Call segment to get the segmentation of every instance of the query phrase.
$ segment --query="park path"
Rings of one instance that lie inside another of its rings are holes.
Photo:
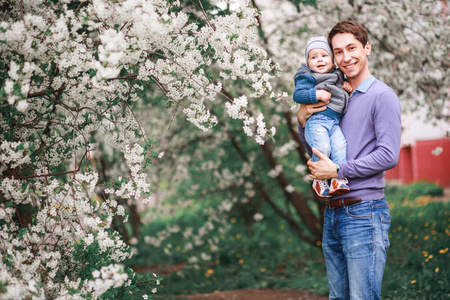
[[[171,296],[172,299],[199,300],[203,300],[207,299],[212,300],[224,300],[222,299],[231,300],[327,300],[328,297],[317,296],[305,292],[294,290],[286,290],[264,289],[242,289],[238,290],[228,291],[224,291],[213,293],[205,294],[185,295]]]
[[[238,289],[240,290],[222,291],[218,291],[214,293],[210,293],[187,295],[170,295],[165,296],[161,295],[155,295],[154,298],[164,300],[172,299],[181,300],[237,300],[327,300],[329,297],[316,296],[304,291],[294,290],[261,289]],[[149,272],[155,272],[159,274],[168,274],[179,271],[186,267],[186,264],[175,264],[177,265],[162,266],[135,267],[136,272],[146,273]]]

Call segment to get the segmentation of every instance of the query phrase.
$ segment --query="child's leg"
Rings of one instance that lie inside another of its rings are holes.
[[[336,120],[336,124],[333,128],[332,133],[330,137],[331,149],[330,159],[336,163],[346,162],[347,143],[343,134],[338,124],[338,120]],[[350,190],[347,179],[345,178],[332,178],[330,185],[330,189],[329,193],[332,195],[340,195],[349,192]]]
[[[311,148],[315,148],[329,157],[331,152],[330,139],[329,134],[334,124],[333,119],[323,115],[312,115],[308,120],[305,127],[305,137]],[[329,191],[330,189],[327,180],[314,180],[312,186],[315,191],[319,196],[324,197],[330,197]],[[319,157],[314,154],[313,153],[312,158],[313,161],[318,161]]]
[[[333,122],[331,118],[323,115],[313,115],[307,120],[305,128],[305,137],[307,141],[311,148],[315,148],[317,149],[328,157],[330,157],[331,150],[329,133],[333,126]],[[313,161],[317,161],[320,159],[313,153],[312,158]]]

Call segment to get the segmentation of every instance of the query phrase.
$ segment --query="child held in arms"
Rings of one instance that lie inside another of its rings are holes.
[[[349,82],[345,81],[342,71],[335,67],[333,59],[333,53],[329,45],[326,37],[319,36],[310,38],[307,43],[305,50],[305,57],[308,65],[302,64],[295,74],[295,90],[293,94],[293,100],[298,103],[303,104],[308,104],[321,102],[328,107],[323,111],[315,113],[307,120],[305,127],[305,138],[311,148],[315,148],[327,156],[336,164],[339,170],[339,163],[346,162],[347,143],[343,134],[339,126],[340,117],[345,113],[347,107],[349,95],[352,91],[352,87]],[[312,186],[316,193],[322,197],[329,197],[343,194],[349,191],[348,182],[346,178],[332,178],[330,184],[325,180],[314,180]],[[319,157],[314,154],[312,156],[312,161],[319,161]]]

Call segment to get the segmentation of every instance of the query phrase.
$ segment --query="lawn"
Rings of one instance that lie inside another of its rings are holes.
[[[204,242],[195,239],[196,230],[205,230],[206,217],[204,208],[200,206],[183,209],[178,215],[172,218],[163,217],[142,228],[142,236],[135,248],[137,254],[128,262],[129,266],[152,272],[158,270],[164,272],[163,266],[177,267],[169,274],[164,276],[155,298],[169,299],[170,295],[204,293],[226,290],[264,288],[305,290],[317,295],[328,295],[328,289],[325,265],[320,247],[312,246],[299,239],[286,223],[266,207],[262,210],[263,219],[249,225],[245,220],[232,216],[227,220],[218,220],[210,225],[208,233],[202,235]],[[392,221],[390,233],[391,244],[383,282],[382,299],[450,299],[450,202],[442,198],[443,188],[425,181],[406,186],[387,186],[386,196],[390,205]],[[187,235],[185,228],[193,228],[192,235]],[[151,292],[142,288],[138,294]],[[219,227],[227,225],[226,232]],[[216,242],[208,244],[208,240]],[[169,225],[170,231],[165,230]]]

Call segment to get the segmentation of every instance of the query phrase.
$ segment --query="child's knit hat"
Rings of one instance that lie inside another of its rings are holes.
[[[318,37],[313,37],[308,40],[305,50],[305,54],[306,62],[308,61],[308,56],[309,52],[313,49],[318,49],[316,48],[322,49],[326,51],[330,54],[331,58],[333,58],[333,51],[332,51],[330,46],[329,46],[327,38],[323,36],[316,36]]]

